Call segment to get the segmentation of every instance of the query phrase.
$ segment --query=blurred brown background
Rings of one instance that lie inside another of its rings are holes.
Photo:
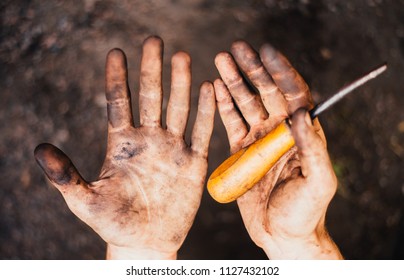
[[[320,118],[328,138],[329,149],[340,184],[337,194],[330,207],[327,220],[330,232],[346,257],[352,259],[404,259],[404,163],[404,81],[404,0],[315,1],[311,0],[243,0],[96,1],[46,1],[2,0],[0,7],[0,259],[99,259],[105,256],[105,244],[96,234],[69,211],[60,194],[48,185],[33,157],[34,146],[42,142],[51,142],[66,151],[86,179],[96,179],[104,157],[106,142],[106,107],[104,99],[104,64],[107,51],[114,47],[122,48],[128,56],[130,82],[133,96],[137,92],[141,43],[148,35],[160,35],[165,41],[164,83],[167,102],[170,71],[169,67],[170,55],[179,50],[187,50],[193,58],[193,107],[197,102],[198,85],[204,80],[218,77],[213,61],[215,54],[222,50],[228,50],[233,41],[240,38],[248,40],[257,50],[264,42],[270,42],[284,53],[307,81],[317,102],[331,94],[343,85],[384,61],[389,63],[388,72],[366,85]],[[205,193],[195,223],[179,253],[179,259],[261,259],[267,256],[249,240],[235,203],[221,205],[215,202]],[[215,130],[211,143],[208,176],[228,155],[227,138],[217,113]]]

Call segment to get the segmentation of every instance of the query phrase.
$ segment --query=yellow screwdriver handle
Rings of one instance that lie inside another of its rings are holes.
[[[207,183],[208,192],[215,200],[221,203],[227,203],[235,200],[254,186],[274,165],[295,143],[293,138],[288,120],[285,120],[269,133],[266,136],[234,154],[223,162],[211,175]]]

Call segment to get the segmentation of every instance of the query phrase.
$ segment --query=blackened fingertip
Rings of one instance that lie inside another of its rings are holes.
[[[246,41],[241,39],[238,39],[236,40],[232,43],[231,48],[233,48],[236,47],[234,48],[240,47],[249,46],[249,45]]]
[[[278,50],[271,45],[272,44],[266,43],[260,49],[260,54],[262,58],[268,61],[271,61],[275,59],[277,55],[278,51]]]
[[[109,51],[107,55],[106,62],[106,75],[107,85],[108,87],[108,82],[119,81],[123,81],[128,78],[127,77],[127,61],[125,53],[120,49],[116,48],[114,48]]]
[[[46,143],[41,143],[35,148],[34,152],[34,156],[38,163],[41,165],[42,161],[46,156],[46,155],[50,153],[54,146],[52,144]]]
[[[130,95],[128,85],[128,70],[126,57],[123,51],[119,49],[113,49],[108,52],[105,69],[105,95],[109,112],[111,104],[116,107],[116,100],[128,99],[130,104]]]
[[[237,53],[246,49],[251,49],[250,45],[245,41],[243,40],[237,40],[233,42],[231,46],[231,52],[233,53]]]
[[[70,183],[75,176],[77,171],[70,160],[62,151],[51,144],[47,143],[42,143],[35,148],[34,153],[35,158],[40,167],[41,167],[49,179],[59,185],[65,185]]]
[[[107,55],[106,66],[106,72],[107,77],[120,80],[125,79],[127,74],[127,61],[125,53],[120,49],[116,48],[111,50],[110,50]]]

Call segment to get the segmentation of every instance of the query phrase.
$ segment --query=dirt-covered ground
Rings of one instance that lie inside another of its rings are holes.
[[[42,142],[50,142],[62,148],[72,159],[85,178],[95,179],[102,163],[106,146],[106,105],[104,99],[104,65],[106,52],[115,46],[123,49],[128,57],[132,94],[137,93],[141,44],[147,36],[154,34],[161,36],[165,42],[164,86],[167,94],[169,86],[169,58],[177,50],[187,50],[193,58],[193,107],[197,102],[198,85],[204,80],[218,77],[213,61],[216,52],[228,49],[233,40],[244,38],[257,48],[268,41],[285,53],[309,84],[317,101],[331,94],[344,84],[383,62],[388,61],[388,72],[366,85],[320,118],[328,138],[328,146],[339,181],[339,190],[329,209],[327,218],[329,231],[348,259],[403,259],[404,255],[404,75],[404,0],[315,1],[311,0],[194,0],[46,1],[2,0],[0,6],[0,259],[102,259],[105,254],[105,244],[96,234],[69,211],[60,194],[48,185],[33,157],[34,146]],[[262,259],[266,257],[249,239],[235,203],[221,205],[215,202],[205,193],[195,223],[179,253],[180,259]],[[228,146],[223,126],[217,113],[215,129],[210,148],[209,173],[228,156]]]

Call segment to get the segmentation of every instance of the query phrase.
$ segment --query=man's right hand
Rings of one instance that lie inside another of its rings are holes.
[[[217,55],[215,62],[222,78],[214,83],[218,108],[229,138],[231,153],[234,153],[263,137],[285,119],[292,116],[292,132],[297,145],[286,153],[268,173],[250,190],[237,200],[244,223],[253,241],[266,252],[270,259],[338,259],[343,258],[337,247],[328,234],[324,224],[327,207],[335,193],[337,185],[337,180],[327,152],[324,134],[317,119],[312,123],[306,111],[312,107],[312,99],[308,86],[284,56],[269,45],[263,45],[259,56],[246,42],[238,41],[232,45],[231,54],[223,52]],[[254,86],[259,93],[258,95],[250,90],[250,85]]]

